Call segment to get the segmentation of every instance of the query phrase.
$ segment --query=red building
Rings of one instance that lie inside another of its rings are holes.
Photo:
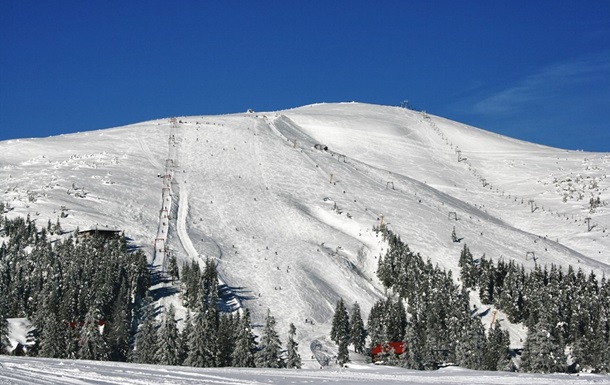
[[[384,344],[379,344],[371,349],[371,353],[372,361],[375,362],[379,360],[379,355],[383,353],[393,353],[398,356],[398,355],[403,354],[404,350],[404,342],[388,342]]]

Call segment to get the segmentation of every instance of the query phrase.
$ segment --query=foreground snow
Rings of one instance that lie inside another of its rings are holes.
[[[305,384],[309,383],[362,384],[380,383],[385,384],[557,384],[610,384],[610,376],[594,375],[563,375],[521,374],[497,372],[474,371],[457,368],[447,368],[432,372],[417,371],[370,365],[355,365],[347,369],[302,370],[245,369],[229,368],[204,369],[181,367],[160,366],[105,362],[26,358],[20,357],[0,356],[0,384],[203,384]]]

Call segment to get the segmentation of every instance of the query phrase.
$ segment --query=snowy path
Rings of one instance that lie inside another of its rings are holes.
[[[145,140],[141,137],[141,133],[136,131],[134,135],[139,145],[150,164],[154,166],[155,169],[157,169],[161,170],[163,167],[158,161],[155,157],[153,153],[148,145]]]
[[[475,371],[453,368],[447,368],[436,371],[416,371],[397,368],[368,365],[350,365],[350,368],[338,369],[310,370],[222,368],[206,369],[170,366],[141,365],[124,363],[31,358],[0,356],[0,384],[19,384],[42,385],[69,384],[89,385],[116,384],[132,385],[157,384],[179,385],[196,384],[252,385],[261,384],[312,384],[329,383],[343,385],[386,384],[390,385],[399,384],[465,384],[519,385],[523,384],[542,385],[587,384],[606,385],[610,384],[610,377],[606,375],[582,375],[578,376],[557,374],[552,375]]]
[[[189,188],[187,183],[188,179],[188,171],[185,167],[182,173],[178,172],[175,173],[178,190],[178,206],[176,222],[176,231],[182,247],[192,261],[197,261],[201,264],[206,260],[197,250],[194,245],[188,231],[189,195]],[[242,312],[242,306],[239,299],[226,283],[218,271],[219,289],[221,293],[221,299],[225,304],[226,307],[232,311]],[[186,158],[181,158],[179,149],[176,149],[173,154],[175,161],[179,162],[184,162],[185,165],[189,163]],[[176,131],[171,136],[176,140]],[[181,143],[183,140],[179,140]]]
[[[193,244],[188,234],[187,230],[188,198],[189,192],[186,186],[186,180],[183,180],[180,184],[179,192],[178,215],[176,226],[179,239],[183,248],[190,257],[194,260],[199,260],[200,256]]]

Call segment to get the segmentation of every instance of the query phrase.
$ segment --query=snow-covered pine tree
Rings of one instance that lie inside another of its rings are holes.
[[[488,332],[486,347],[484,355],[484,364],[483,368],[486,370],[497,371],[507,371],[511,370],[511,363],[509,354],[510,352],[510,340],[508,331],[502,329],[499,322],[497,319],[492,329]]]
[[[179,269],[176,257],[173,253],[171,254],[170,254],[168,262],[167,273],[172,280],[172,283],[176,280],[180,279]]]
[[[200,306],[194,320],[194,323],[189,338],[189,351],[184,364],[188,366],[199,367],[218,367],[218,356],[217,329],[213,322],[211,317],[212,309],[206,310],[204,301],[200,301]]]
[[[458,365],[469,369],[480,370],[484,368],[484,357],[486,346],[486,340],[484,328],[481,320],[477,317],[468,317],[463,324],[463,332],[456,346],[456,358]]]
[[[349,342],[349,335],[350,331],[349,318],[344,302],[342,298],[340,298],[336,305],[334,317],[333,317],[330,335],[331,340],[338,344],[339,344],[341,340],[345,339]]]
[[[348,347],[349,340],[345,338],[344,338],[340,340],[338,344],[337,363],[341,366],[345,365],[346,363],[350,362]]]
[[[479,296],[483,304],[487,304],[489,305],[494,303],[494,297],[495,275],[496,275],[495,266],[492,260],[487,260],[484,256],[480,259],[479,270]]]
[[[497,301],[497,306],[506,313],[509,321],[513,323],[523,322],[523,286],[524,278],[518,266],[511,260],[508,264],[506,274],[504,281],[504,288]]]
[[[182,331],[180,334],[179,343],[179,353],[178,362],[184,363],[188,355],[189,349],[189,336],[191,335],[193,326],[192,327],[192,322],[190,310],[188,309],[185,317],[184,324]]]
[[[349,317],[343,299],[340,298],[336,306],[335,313],[333,318],[330,338],[338,345],[337,364],[343,365],[349,361],[348,345],[350,340],[350,330]]]
[[[202,288],[201,299],[202,297],[206,307],[206,310],[211,309],[216,312],[217,303],[218,297],[218,276],[216,264],[210,258],[206,258],[203,275],[202,276],[202,281],[200,285],[200,290]],[[217,324],[218,320],[215,321]]]
[[[422,353],[424,346],[420,330],[421,326],[415,323],[408,323],[405,329],[405,334],[403,342],[404,349],[401,357],[402,365],[403,366],[410,369],[423,370],[424,368],[424,361]]]
[[[279,368],[283,366],[283,362],[281,356],[281,344],[278,333],[275,329],[276,322],[274,317],[270,313],[269,308],[267,314],[265,321],[265,326],[262,333],[258,351],[255,356],[255,362],[257,367],[262,368]]]
[[[601,330],[601,334],[599,337],[600,343],[602,346],[599,358],[599,364],[597,370],[601,373],[610,373],[610,280],[603,276],[600,283],[600,290],[599,292],[600,304],[599,330]]]
[[[128,286],[126,282],[122,282],[119,294],[115,300],[114,303],[110,321],[107,325],[107,337],[110,353],[110,360],[123,362],[127,360],[129,353],[129,347],[131,335],[131,313],[129,309],[129,300],[127,290]]]
[[[371,348],[379,344],[387,342],[386,340],[385,323],[386,312],[385,309],[385,301],[379,299],[373,306],[370,311],[369,316],[367,322],[367,328],[371,343]]]
[[[354,347],[354,352],[362,354],[365,348],[366,332],[362,318],[359,304],[355,302],[352,309],[350,320],[350,342]]]
[[[232,363],[234,367],[255,367],[254,357],[257,347],[256,340],[251,328],[250,311],[246,308],[245,308],[237,328],[237,335],[235,347],[232,356]]]
[[[135,347],[132,353],[132,361],[138,363],[146,363],[151,364],[156,363],[156,353],[158,349],[155,317],[154,310],[154,306],[150,297],[144,297],[144,303],[141,310],[142,314],[140,326],[135,337]]]
[[[400,298],[395,299],[395,300],[389,297],[386,302],[386,308],[388,312],[387,316],[386,335],[386,342],[390,342],[403,341],[405,329],[407,321],[406,313],[403,302]]]
[[[0,354],[6,354],[8,348],[10,344],[8,339],[8,335],[9,329],[6,313],[4,309],[4,305],[0,300]]]
[[[56,226],[54,226],[52,234],[57,234],[61,235],[63,232],[60,222],[59,218],[58,217],[55,225]]]
[[[78,358],[88,360],[97,360],[104,361],[108,359],[108,347],[100,330],[99,321],[101,312],[95,307],[91,307],[85,318],[84,325],[81,327],[80,332]]]
[[[461,269],[460,272],[460,276],[462,283],[465,287],[474,289],[476,285],[476,268],[474,265],[474,260],[472,255],[467,245],[465,243],[461,252],[459,262],[458,264]]]
[[[235,316],[232,314],[225,315],[220,316],[218,331],[219,351],[219,355],[218,359],[220,367],[228,367],[232,366],[232,356],[235,345],[237,329],[240,319],[239,313]]]
[[[298,344],[295,340],[296,334],[296,328],[292,322],[289,327],[288,339],[287,343],[287,347],[286,368],[293,368],[300,369],[302,364],[300,355],[298,352]]]
[[[158,340],[157,363],[163,365],[179,365],[183,362],[180,361],[180,337],[175,318],[175,310],[171,303],[165,315],[164,321],[158,332]]]
[[[49,314],[45,320],[40,339],[40,348],[39,355],[43,357],[52,358],[66,358],[67,332],[67,325],[63,322],[54,314]]]
[[[66,353],[66,334],[67,325],[58,317],[59,309],[59,294],[60,288],[55,287],[55,283],[53,277],[58,273],[54,271],[55,266],[48,266],[48,279],[43,285],[43,287],[38,294],[39,300],[39,305],[34,316],[34,322],[40,333],[40,338],[39,342],[40,346],[39,355],[43,357],[54,358],[64,358]]]
[[[198,309],[199,305],[198,302],[201,297],[202,281],[202,275],[200,265],[194,260],[190,266],[186,262],[183,266],[182,277],[181,281],[183,286],[181,294],[182,296],[184,305],[192,309]]]
[[[544,321],[540,321],[533,327],[528,330],[528,334],[521,357],[521,365],[520,370],[525,372],[540,373],[544,373],[565,372],[566,358],[563,349],[557,340],[557,336],[553,335],[550,328]]]

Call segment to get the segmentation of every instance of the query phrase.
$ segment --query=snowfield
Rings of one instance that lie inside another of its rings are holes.
[[[319,384],[324,383],[350,385],[355,384],[490,384],[498,385],[509,384],[555,385],[583,384],[610,384],[610,378],[606,376],[582,374],[578,376],[561,374],[548,375],[538,374],[521,374],[498,372],[475,371],[457,368],[447,368],[436,371],[418,371],[371,365],[354,365],[349,368],[340,369],[307,369],[299,370],[277,369],[249,369],[227,368],[205,369],[197,368],[90,361],[79,361],[14,357],[0,356],[0,384],[28,384],[32,385],[63,384],[132,384],[136,385],[153,384],[174,384],[178,385],[199,384],[247,385],[260,384]]]
[[[0,141],[0,201],[10,205],[8,216],[29,215],[41,227],[60,218],[63,230],[123,229],[133,244],[145,250],[156,269],[164,270],[169,252],[178,257],[178,264],[212,257],[217,262],[227,309],[250,308],[254,325],[260,327],[268,308],[278,321],[277,330],[285,342],[289,322],[295,324],[305,367],[318,369],[315,357],[325,350],[331,357],[336,347],[327,339],[336,302],[341,296],[349,307],[358,300],[366,320],[370,308],[384,292],[374,273],[385,246],[372,227],[384,222],[416,252],[459,276],[458,259],[464,242],[474,255],[514,261],[531,269],[537,264],[571,265],[601,275],[610,276],[610,153],[589,153],[551,148],[512,139],[427,114],[401,108],[352,103],[313,105],[277,112],[185,117],[151,121],[117,128],[39,139]],[[136,383],[204,383],[311,382],[368,383],[372,377],[391,383],[532,383],[606,381],[607,377],[532,376],[450,370],[428,373],[368,367],[343,371],[255,371],[164,368],[115,364],[3,358],[2,375],[32,371],[34,382],[45,383],[47,374],[77,383],[76,378],[91,376],[91,382]],[[151,288],[159,306],[175,305],[179,320],[186,314],[178,294],[165,283]],[[500,323],[511,332],[512,347],[521,347],[527,331],[520,325],[510,325],[499,312]],[[493,311],[479,305],[483,322],[489,325]],[[462,243],[453,242],[450,235],[454,228]],[[602,203],[592,208],[591,197]]]

